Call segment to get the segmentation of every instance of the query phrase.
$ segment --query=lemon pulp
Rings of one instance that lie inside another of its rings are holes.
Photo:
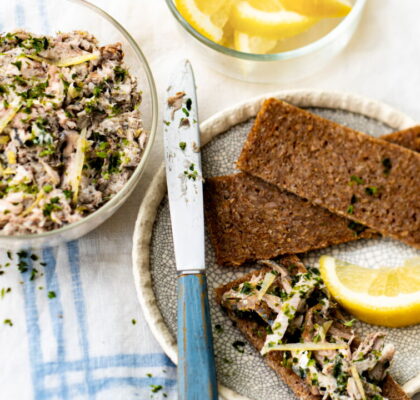
[[[393,327],[398,327],[420,323],[420,257],[408,260],[401,266],[396,268],[386,268],[370,269],[340,261],[328,256],[323,256],[320,260],[320,267],[321,275],[327,287],[332,295],[342,306],[359,319],[368,323]]]
[[[343,17],[351,11],[351,4],[346,0],[211,0],[174,0],[177,8],[190,25],[201,34],[214,42],[243,52],[259,54],[267,54],[276,51],[277,47],[287,39],[304,33],[322,19]]]

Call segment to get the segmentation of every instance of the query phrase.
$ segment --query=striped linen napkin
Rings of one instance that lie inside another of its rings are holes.
[[[0,351],[2,362],[0,378],[0,399],[7,399],[159,399],[166,398],[175,399],[175,368],[154,340],[139,310],[131,275],[130,254],[120,254],[115,248],[123,248],[123,239],[110,236],[101,241],[97,240],[99,235],[94,234],[77,242],[72,242],[57,248],[51,248],[36,252],[2,252],[0,260],[2,274],[0,278]]]

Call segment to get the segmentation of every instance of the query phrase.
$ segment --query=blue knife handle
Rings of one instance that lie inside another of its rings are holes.
[[[209,307],[206,277],[204,273],[196,273],[192,274],[183,274],[178,277],[178,400],[218,400],[216,373],[213,348],[213,341]]]

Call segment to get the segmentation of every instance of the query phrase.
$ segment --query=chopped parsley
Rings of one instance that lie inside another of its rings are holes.
[[[51,198],[49,203],[46,204],[43,208],[43,215],[46,216],[51,216],[51,214],[52,212],[62,210],[62,208],[59,204],[60,200],[59,197],[54,197],[52,198]]]
[[[186,142],[179,142],[179,146],[181,150],[185,150],[187,145]]]
[[[152,393],[157,393],[164,388],[163,387],[162,385],[161,385],[150,385]]]
[[[11,319],[5,319],[4,322],[5,325],[13,326],[13,323]]]
[[[8,94],[9,92],[9,91],[5,85],[1,85],[0,83],[0,95],[3,94]]]
[[[356,235],[359,235],[364,232],[367,228],[367,227],[359,223],[352,221],[351,220],[348,224],[348,228],[355,232]]]
[[[244,353],[245,346],[245,342],[237,340],[231,345],[235,348],[233,349],[237,350],[240,353]]]
[[[289,303],[285,303],[282,307],[282,312],[287,316],[289,320],[293,319],[295,314],[296,309],[295,307],[290,305]]]
[[[186,101],[186,107],[188,111],[191,111],[192,101],[189,97]]]
[[[38,271],[36,268],[32,268],[30,278],[31,281],[35,280],[37,275]]]
[[[190,114],[188,110],[184,107],[183,106],[182,111],[186,116],[187,117],[189,117]]]
[[[189,179],[196,180],[198,176],[198,172],[195,168],[195,164],[193,163],[191,163],[188,169],[184,171],[184,175]]]
[[[272,329],[273,330],[275,331],[280,329],[282,325],[280,322],[275,322],[277,323],[273,324]]]
[[[10,63],[15,66],[16,66],[16,68],[20,71],[21,71],[22,63],[22,61],[18,61]]]
[[[352,327],[354,323],[356,320],[357,319],[352,319],[350,320],[345,322],[342,324],[348,327]]]
[[[22,76],[18,75],[14,77],[13,80],[16,84],[18,84],[22,86],[27,86],[27,82]]]
[[[354,205],[349,205],[347,209],[347,213],[350,214],[354,214]]]
[[[49,193],[53,190],[53,186],[51,185],[45,185],[44,187],[43,185],[43,190],[45,193]]]
[[[100,85],[95,86],[93,90],[93,96],[95,97],[99,97],[101,93],[102,94],[105,90],[105,86],[102,84],[98,84]]]
[[[121,164],[121,158],[119,153],[117,152],[115,152],[111,154],[109,158],[109,163],[108,170],[110,174],[117,172],[119,172],[119,168]]]
[[[366,187],[365,189],[365,193],[368,195],[373,196],[377,195],[378,191],[378,188],[375,186],[369,186],[371,187]]]
[[[107,158],[107,152],[105,151],[98,151],[97,153],[96,151],[96,156],[100,158],[104,158],[103,159]]]
[[[165,120],[163,121],[165,125],[169,126],[171,123],[172,122],[168,121]]]
[[[357,185],[364,184],[364,180],[360,177],[353,175],[350,178],[350,180],[349,185],[353,185],[355,182]]]
[[[31,49],[35,50],[35,53],[38,53],[44,50],[47,50],[49,46],[49,40],[45,37],[40,38],[36,38],[30,37],[32,38],[26,39],[24,40],[19,43],[19,46],[27,49]]]
[[[125,69],[119,66],[116,66],[114,69],[115,78],[116,82],[123,82],[126,78],[128,74],[128,71]]]
[[[24,261],[23,260],[18,263],[18,268],[19,272],[24,273],[28,271],[28,264]]]
[[[137,323],[136,319],[132,319],[131,321],[133,326],[134,325]]]
[[[17,252],[17,255],[19,259],[26,258],[28,257],[28,252],[24,250],[20,250],[22,251]],[[12,259],[11,257],[10,259]]]
[[[73,195],[73,191],[71,190],[63,190],[64,195],[66,199],[71,199]]]
[[[389,175],[392,168],[392,163],[391,159],[387,157],[382,160],[383,172],[386,176]]]
[[[49,291],[48,294],[48,298],[51,299],[56,298],[56,293],[53,291]]]
[[[13,290],[9,287],[7,288],[2,288],[0,291],[0,297],[3,298],[4,298],[4,297],[6,294],[11,292]]]
[[[118,104],[117,103],[113,105],[111,109],[112,114],[111,116],[113,117],[118,115],[122,113],[123,111],[122,106]],[[98,109],[95,110],[98,112],[103,112]]]
[[[253,288],[252,284],[248,282],[244,282],[242,287],[240,291],[243,294],[248,294],[252,293],[253,289]]]
[[[49,84],[48,81],[46,81],[38,84],[24,92],[18,93],[19,96],[26,100],[32,99],[36,99],[44,97],[48,97],[51,98],[51,95],[46,95],[45,91]]]

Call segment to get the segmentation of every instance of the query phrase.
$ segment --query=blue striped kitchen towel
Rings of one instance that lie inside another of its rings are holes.
[[[72,242],[57,248],[31,252],[2,252],[0,284],[1,309],[0,346],[2,365],[0,378],[0,399],[152,399],[175,398],[175,367],[161,351],[151,335],[139,309],[132,280],[129,254],[116,254],[113,246],[124,246],[123,241],[109,238],[99,241],[101,234],[97,232],[78,242]]]

